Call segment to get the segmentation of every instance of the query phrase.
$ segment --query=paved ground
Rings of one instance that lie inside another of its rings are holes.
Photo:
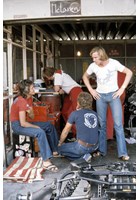
[[[25,195],[29,192],[33,193],[32,194],[32,199],[35,200],[50,200],[52,190],[50,189],[53,182],[55,178],[60,178],[60,177],[62,174],[70,169],[70,161],[65,158],[53,158],[53,162],[58,166],[59,170],[59,172],[57,173],[53,173],[46,171],[43,174],[44,180],[42,181],[30,183],[12,183],[5,181],[3,183],[3,200],[16,200],[16,195],[19,194]],[[100,164],[114,162],[120,162],[120,159],[117,158],[116,142],[115,140],[112,140],[108,141],[108,153],[106,157],[100,157],[92,158],[92,164]],[[130,157],[129,163],[130,162],[136,162],[136,144],[127,144],[128,149],[128,153]]]

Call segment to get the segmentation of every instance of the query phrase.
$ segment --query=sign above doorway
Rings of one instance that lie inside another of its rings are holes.
[[[81,0],[69,0],[67,1],[51,1],[50,4],[50,12],[51,16],[55,16],[68,15],[68,16],[71,15],[81,15]]]

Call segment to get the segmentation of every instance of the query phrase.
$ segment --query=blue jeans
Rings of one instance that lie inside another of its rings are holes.
[[[66,157],[71,160],[73,160],[83,158],[84,155],[88,153],[92,153],[94,151],[98,148],[98,144],[94,146],[90,147],[84,147],[84,146],[80,144],[76,141],[77,142],[64,143],[60,146],[58,146],[58,153],[65,156]]]
[[[107,153],[107,148],[106,129],[106,117],[108,104],[109,104],[111,109],[114,122],[114,128],[115,130],[117,143],[118,157],[126,156],[127,155],[127,151],[125,139],[123,126],[122,121],[122,107],[121,103],[120,98],[113,99],[112,96],[114,92],[110,92],[112,93],[105,93],[107,94],[100,93],[101,96],[99,100],[96,100],[96,107],[99,120],[99,126],[100,124],[99,133],[99,149],[102,155],[106,155]]]
[[[58,141],[58,137],[57,132],[54,126],[49,122],[32,122],[32,124],[34,124],[40,127],[41,128],[23,127],[21,126],[19,121],[13,121],[15,122],[11,122],[12,128],[15,134],[19,135],[23,135],[37,138],[40,151],[41,156],[44,161],[52,157],[52,152],[53,152],[57,151]]]

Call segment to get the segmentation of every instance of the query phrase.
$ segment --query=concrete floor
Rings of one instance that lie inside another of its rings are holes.
[[[16,200],[17,193],[18,194],[26,195],[29,192],[33,193],[32,194],[32,199],[35,200],[50,200],[51,194],[52,193],[51,186],[55,178],[60,178],[60,177],[62,174],[70,169],[70,161],[65,158],[53,158],[53,163],[57,165],[59,169],[59,171],[58,173],[54,173],[46,171],[43,174],[44,179],[45,180],[31,183],[13,183],[4,180],[3,183],[3,200]],[[103,157],[100,157],[92,158],[91,164],[103,164],[113,162],[120,162],[120,159],[117,158],[116,142],[115,139],[113,140],[109,140],[108,143],[108,152],[107,156]],[[127,144],[128,152],[130,158],[129,162],[136,162],[136,144]]]

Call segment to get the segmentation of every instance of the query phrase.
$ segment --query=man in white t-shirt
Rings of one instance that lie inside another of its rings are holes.
[[[123,65],[118,61],[114,59],[109,58],[105,50],[101,47],[96,47],[91,50],[90,55],[92,57],[93,61],[89,66],[87,70],[84,74],[83,76],[83,80],[89,91],[93,97],[96,101],[96,106],[97,112],[99,119],[100,130],[99,139],[99,153],[104,156],[107,154],[107,150],[106,129],[106,114],[108,105],[111,105],[110,106],[112,113],[114,122],[114,126],[116,134],[118,153],[118,157],[122,159],[123,160],[129,160],[129,155],[128,157],[127,151],[124,133],[122,121],[122,108],[121,104],[120,97],[129,83],[132,76],[132,71]],[[119,89],[117,79],[117,72],[119,71],[125,74],[126,74],[124,81],[121,87]],[[97,80],[97,88],[93,89],[89,81],[89,76],[94,73],[95,73]]]
[[[67,94],[64,99],[63,104],[62,111],[62,115],[65,122],[67,122],[69,116],[72,111],[76,110],[77,103],[77,99],[78,95],[82,92],[81,86],[67,74],[61,70],[55,70],[55,69],[50,67],[46,67],[43,72],[43,76],[47,78],[49,80],[53,80],[54,82],[54,88],[55,92],[59,92],[59,94],[63,94],[65,93]],[[73,138],[74,137],[76,137],[76,129],[74,124],[72,127]]]

